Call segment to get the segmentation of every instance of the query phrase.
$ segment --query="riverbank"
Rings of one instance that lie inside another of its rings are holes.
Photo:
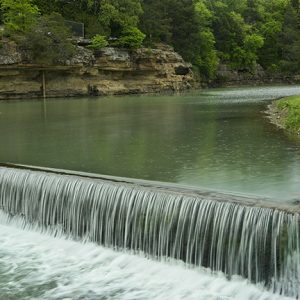
[[[0,50],[0,100],[41,98],[45,92],[47,98],[60,97],[93,96],[129,94],[139,94],[186,90],[195,86],[196,82],[191,65],[185,62],[181,56],[170,47],[162,49],[152,49],[144,48],[131,50],[108,47],[95,51],[77,45],[76,54],[69,60],[59,65],[37,65],[28,60],[26,53],[22,53],[13,42],[6,42]]]
[[[300,137],[300,96],[291,96],[289,97],[274,101],[272,104],[271,103],[268,107],[267,113],[272,123],[279,127],[284,129],[291,133],[296,135]]]

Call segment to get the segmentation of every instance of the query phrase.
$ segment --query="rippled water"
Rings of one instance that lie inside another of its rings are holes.
[[[46,166],[120,176],[172,182],[215,189],[271,196],[279,200],[300,198],[300,142],[288,136],[281,130],[270,124],[262,112],[271,99],[287,95],[300,93],[300,86],[289,87],[270,87],[196,91],[182,95],[168,96],[134,96],[85,99],[73,99],[47,100],[46,105],[37,101],[0,103],[0,137],[2,146],[0,150],[0,161]]]
[[[272,294],[255,285],[248,284],[244,279],[236,277],[229,283],[222,274],[211,275],[208,270],[202,269],[194,270],[185,268],[180,262],[172,261],[163,263],[150,260],[127,253],[122,253],[91,244],[83,244],[65,239],[61,236],[56,238],[33,231],[21,230],[17,222],[13,225],[8,226],[2,221],[6,218],[1,213],[0,238],[0,298],[7,300],[28,300],[47,299],[64,300],[68,299],[78,300],[169,300],[283,300],[288,298]]]

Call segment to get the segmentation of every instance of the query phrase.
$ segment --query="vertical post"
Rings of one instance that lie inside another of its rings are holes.
[[[43,99],[46,100],[46,89],[45,76],[45,72],[43,69],[42,74],[42,85],[43,95]]]

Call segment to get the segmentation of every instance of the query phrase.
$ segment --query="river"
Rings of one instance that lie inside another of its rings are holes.
[[[292,94],[300,94],[300,87],[276,87],[203,90],[176,95],[109,97],[90,99],[59,99],[43,101],[9,101],[0,103],[0,161],[26,164],[177,183],[235,193],[262,195],[277,201],[287,201],[300,198],[300,141],[272,125],[263,113],[270,100]],[[203,268],[187,268],[182,262],[168,259],[159,262],[140,255],[134,255],[127,251],[120,252],[93,244],[69,240],[59,233],[55,237],[48,232],[26,226],[17,220],[10,221],[5,214],[0,213],[0,299],[15,300],[43,299],[102,300],[106,299],[143,300],[149,299],[166,300],[232,300],[260,300],[289,299],[265,290],[262,286],[250,284],[246,280],[236,276],[229,282],[222,273],[214,274]]]
[[[36,101],[0,102],[0,136],[1,140],[0,161],[83,171],[111,175],[177,183],[216,190],[253,194],[271,197],[278,201],[300,199],[300,140],[290,137],[270,123],[263,113],[270,99],[300,93],[300,86],[281,87],[271,87],[205,90],[176,95],[106,97],[91,99],[63,99],[47,100],[46,104]]]

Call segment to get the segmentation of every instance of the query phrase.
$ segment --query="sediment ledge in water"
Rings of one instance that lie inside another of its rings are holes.
[[[282,111],[278,109],[276,103],[278,100],[279,99],[275,100],[270,104],[268,105],[266,110],[265,112],[267,116],[271,123],[282,129],[285,129],[284,122],[284,120],[286,116],[286,111]]]

